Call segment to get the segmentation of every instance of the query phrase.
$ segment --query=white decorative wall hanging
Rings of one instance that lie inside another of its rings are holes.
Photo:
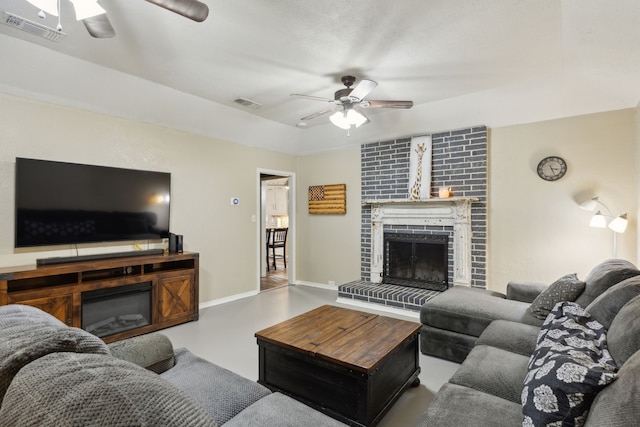
[[[412,137],[410,149],[409,192],[409,199],[414,200],[427,199],[431,197],[430,191],[431,181],[432,139],[430,135],[424,136]]]

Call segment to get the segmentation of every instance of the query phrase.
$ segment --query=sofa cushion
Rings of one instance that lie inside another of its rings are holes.
[[[610,287],[631,277],[640,275],[640,271],[629,261],[618,259],[612,259],[604,261],[595,267],[594,267],[585,279],[585,291],[574,301],[584,308]]]
[[[583,425],[592,401],[600,390],[615,379],[617,368],[607,349],[605,328],[589,316],[581,306],[571,302],[560,302],[552,311],[541,328],[536,348],[529,361],[529,367],[522,392],[522,400],[524,419],[523,425],[545,425],[560,422],[564,425]]]
[[[595,319],[599,321],[605,328],[609,328],[614,318],[623,306],[632,299],[640,294],[640,276],[634,276],[615,285],[605,291],[586,307],[586,311]]]
[[[585,288],[585,283],[578,278],[576,273],[565,275],[561,277],[546,288],[533,300],[529,309],[532,315],[539,319],[544,320],[558,302],[565,301],[575,301],[576,298],[581,295]]]
[[[520,404],[523,381],[527,373],[527,368],[529,357],[492,347],[481,345],[475,347],[469,354],[460,367],[449,380],[450,383],[468,387]]]
[[[507,284],[506,297],[507,299],[530,303],[550,285],[536,282],[510,281]]]
[[[529,357],[534,351],[540,327],[516,322],[501,320],[495,320],[488,326],[476,341],[476,346],[485,345],[494,347]]]
[[[607,386],[600,392],[592,403],[590,412],[585,425],[587,427],[636,427],[640,418],[640,350],[629,358],[620,368],[617,380]]]
[[[61,327],[66,327],[66,325],[54,316],[39,309],[31,306],[20,304],[9,304],[11,305],[0,306],[0,324],[1,328],[23,324],[26,322],[36,322],[44,324],[48,324]]]
[[[640,350],[640,296],[633,299],[624,306],[613,320],[607,334],[607,341],[609,350],[615,362],[620,366],[626,363],[627,359]]]
[[[48,354],[58,352],[65,352],[109,354],[109,350],[102,340],[83,330],[76,328],[70,328],[52,316],[36,308],[17,305],[0,306],[0,402],[13,378],[21,368],[33,361]]]
[[[536,325],[541,325],[543,321],[532,316],[528,311],[529,303],[520,302],[497,297],[490,293],[472,288],[461,286],[455,286],[428,300],[421,308],[421,323],[433,327],[478,337],[493,320],[501,319]]]
[[[173,368],[161,374],[162,377],[189,395],[204,408],[219,425],[224,424],[239,413],[245,408],[271,393],[269,389],[257,383],[194,355],[187,350],[183,348],[175,351],[176,364]]]
[[[110,356],[73,353],[54,353],[42,357],[22,368],[9,387],[0,410],[0,420],[11,420],[10,426],[98,426],[102,427],[149,426],[193,426],[212,427],[217,425],[200,406],[185,394],[157,375],[136,365]]]
[[[342,427],[346,425],[287,396],[280,393],[274,393],[261,399],[241,412],[224,425],[226,427],[262,427],[267,426],[290,427],[308,426],[319,427]]]
[[[166,336],[160,333],[152,333],[131,338],[113,343],[108,346],[112,355],[120,359],[131,362],[157,373],[161,373],[169,369],[175,365],[175,359],[172,342]]]
[[[418,427],[437,427],[444,426],[467,427],[487,426],[496,427],[510,427],[522,425],[522,409],[521,405],[468,387],[447,383],[442,386],[429,406],[419,419],[416,425]]]
[[[420,344],[420,349],[423,354],[446,359],[460,364],[467,356],[470,351],[474,348],[477,338],[473,336],[461,333],[433,327],[423,324],[421,328],[419,336]]]

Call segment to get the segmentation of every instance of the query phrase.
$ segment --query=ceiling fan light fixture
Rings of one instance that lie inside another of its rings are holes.
[[[58,0],[28,0],[26,1],[42,11],[54,16],[59,16],[58,5]]]
[[[353,110],[353,106],[346,104],[343,109],[337,111],[330,116],[330,121],[336,126],[346,130],[350,129],[351,126],[355,126],[357,128],[364,124],[368,122],[367,117],[362,114],[354,109]]]
[[[98,4],[97,0],[70,0],[74,7],[75,14],[76,16],[76,20],[82,20],[103,14],[107,12]]]
[[[351,126],[348,121],[346,115],[344,111],[337,111],[329,117],[331,122],[336,126],[343,129],[348,130]]]
[[[353,109],[349,109],[347,113],[346,114],[347,122],[351,125],[355,125],[356,128],[360,127],[363,123],[364,125],[368,120],[364,115]]]

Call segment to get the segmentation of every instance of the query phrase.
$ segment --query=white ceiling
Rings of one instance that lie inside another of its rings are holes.
[[[66,37],[57,43],[0,24],[0,91],[162,125],[250,145],[299,154],[339,148],[365,142],[481,124],[499,126],[636,106],[640,100],[640,0],[404,0],[400,1],[376,0],[204,0],[211,12],[203,23],[196,23],[142,0],[100,0],[117,34],[114,39],[94,39],[88,35],[82,23],[74,21],[69,0],[61,0],[61,21]],[[329,98],[341,87],[340,76],[347,74],[374,80],[380,84],[367,98],[413,100],[415,105],[412,110],[366,110],[372,123],[351,131],[351,137],[329,123],[327,114],[311,121],[306,129],[297,127],[300,118],[329,106],[321,102],[290,97],[291,92]],[[56,28],[57,17],[37,18],[37,10],[24,0],[0,0],[0,9]],[[257,109],[248,109],[232,102],[240,96],[263,105]]]

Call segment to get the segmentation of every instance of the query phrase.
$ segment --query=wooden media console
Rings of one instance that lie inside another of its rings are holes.
[[[107,343],[199,319],[198,303],[199,253],[181,253],[110,258],[49,265],[34,265],[0,268],[0,305],[19,304],[34,306],[53,315],[68,325],[93,331],[104,325],[105,321],[87,325],[87,313],[83,313],[83,304],[101,298],[114,298],[115,306],[120,305],[120,299],[130,288],[133,293],[146,292],[148,318],[138,324],[130,323],[142,318],[139,314],[119,313],[108,318],[126,325],[124,331],[95,333]]]

